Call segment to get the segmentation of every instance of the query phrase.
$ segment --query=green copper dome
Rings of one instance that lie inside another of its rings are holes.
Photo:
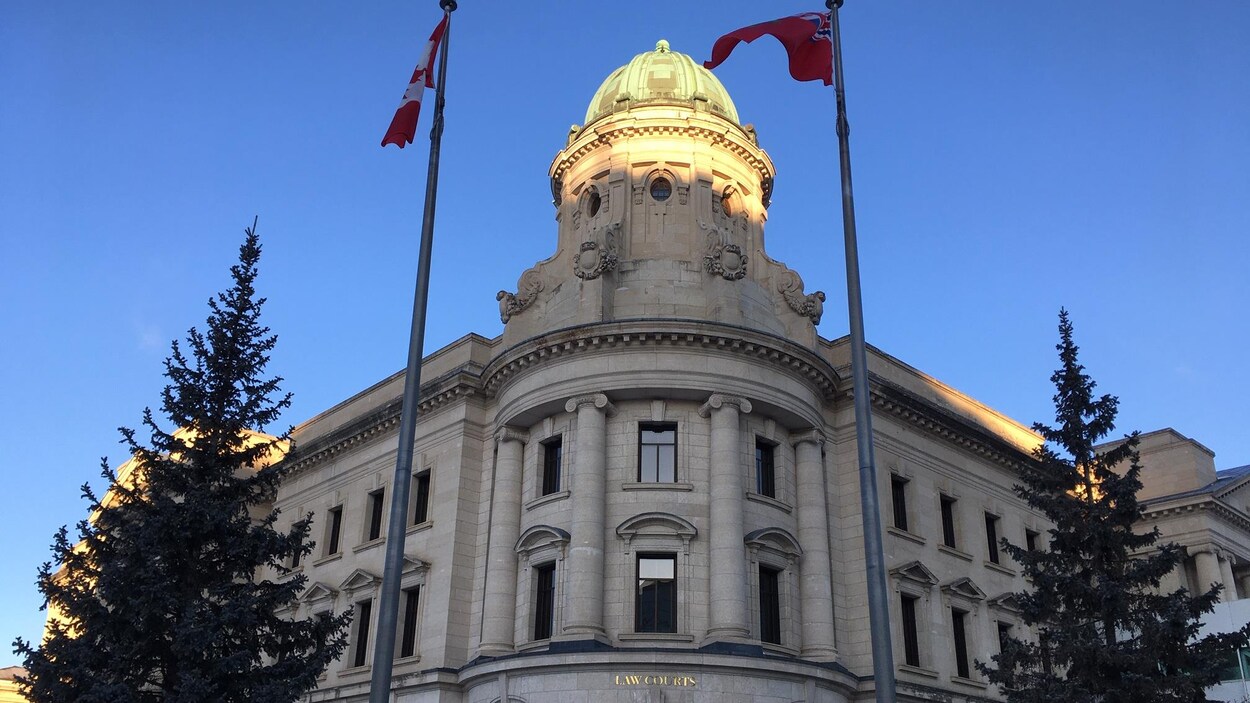
[[[634,107],[653,105],[671,105],[689,107],[714,114],[739,124],[737,111],[725,88],[715,76],[686,54],[671,51],[667,40],[659,40],[654,51],[638,54],[629,63],[614,71],[602,84],[590,102],[584,122],[585,126],[607,115]]]

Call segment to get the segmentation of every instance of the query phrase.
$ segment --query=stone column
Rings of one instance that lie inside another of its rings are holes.
[[[1250,572],[1244,572],[1237,578],[1239,589],[1239,594],[1243,597],[1250,598]]]
[[[519,535],[521,504],[521,477],[524,444],[528,441],[528,433],[504,426],[497,432],[497,452],[489,534],[489,543],[483,612],[482,636],[479,653],[486,656],[497,656],[513,652],[516,612],[517,558],[515,548]]]
[[[823,435],[815,429],[790,436],[796,453],[798,538],[803,551],[800,563],[800,614],[802,625],[801,655],[804,659],[820,661],[836,660],[835,633],[832,603],[831,570],[825,481],[822,455]]]
[[[1223,550],[1219,555],[1220,559],[1219,562],[1221,569],[1222,582],[1224,589],[1221,594],[1223,601],[1232,601],[1238,599],[1237,587],[1237,583],[1232,570],[1232,563],[1233,555]]]
[[[1223,584],[1223,578],[1218,561],[1218,556],[1212,547],[1198,551],[1194,551],[1194,556],[1198,582],[1195,590],[1199,593],[1204,593],[1215,584]],[[1225,600],[1222,593],[1221,600]]]
[[[709,592],[710,620],[707,640],[744,639],[750,635],[747,613],[747,562],[744,541],[743,501],[745,497],[743,456],[739,425],[739,414],[751,412],[751,403],[743,398],[714,393],[699,410],[700,417],[711,417],[710,458],[710,519]]]
[[[589,635],[596,638],[605,637],[603,618],[604,586],[606,437],[606,417],[615,413],[615,408],[603,393],[574,397],[566,402],[565,411],[577,413],[574,453],[569,468],[571,498],[570,547],[565,564],[567,571],[567,610],[563,631],[565,635]]]

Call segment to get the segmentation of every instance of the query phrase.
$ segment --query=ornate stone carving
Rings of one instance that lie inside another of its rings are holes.
[[[531,268],[523,273],[518,280],[518,290],[515,294],[501,289],[496,296],[499,306],[501,321],[506,324],[512,316],[522,311],[532,304],[544,287],[541,277],[537,268]]]
[[[789,441],[796,446],[802,443],[809,442],[820,446],[824,444],[825,440],[823,432],[816,428],[810,428],[808,429],[790,433]]]
[[[523,443],[528,443],[529,439],[529,433],[521,429],[509,426],[501,426],[496,433],[496,438],[500,443],[512,441]]]
[[[718,275],[727,280],[738,280],[746,276],[748,257],[739,245],[728,243],[730,232],[728,228],[721,227],[699,220],[698,224],[705,230],[706,245],[703,266],[711,275]]]
[[[810,294],[804,294],[804,285],[800,276],[793,271],[787,269],[781,276],[778,286],[778,290],[792,310],[800,315],[810,318],[814,326],[818,324],[823,314],[823,304],[826,299],[824,292],[820,291]]]
[[[643,201],[643,195],[644,189],[642,185],[635,185],[633,188],[633,199],[634,205],[641,205]]]
[[[574,412],[583,406],[589,406],[603,411],[606,415],[610,416],[616,414],[616,408],[604,393],[594,393],[585,395],[573,397],[566,401],[565,408],[565,412]]]
[[[575,275],[584,280],[592,280],[597,278],[605,272],[616,268],[618,261],[616,243],[616,234],[620,228],[619,222],[603,228],[603,246],[593,240],[583,242],[580,246],[580,251],[574,256],[573,267]]]
[[[682,205],[686,205],[688,202],[689,190],[689,186],[680,186],[677,188],[679,199],[679,203]]]
[[[698,410],[700,417],[706,418],[710,416],[712,410],[718,410],[726,406],[735,406],[741,414],[750,414],[752,410],[752,404],[744,397],[716,393],[711,395],[705,403]]]

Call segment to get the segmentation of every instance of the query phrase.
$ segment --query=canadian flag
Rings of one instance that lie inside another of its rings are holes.
[[[387,131],[382,140],[380,145],[394,144],[401,148],[413,142],[420,110],[423,92],[426,87],[434,87],[432,66],[437,56],[437,52],[448,23],[449,14],[445,14],[442,20],[433,31],[412,76],[410,83],[406,90]]]

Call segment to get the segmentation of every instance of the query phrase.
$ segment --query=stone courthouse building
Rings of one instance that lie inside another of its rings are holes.
[[[497,295],[505,332],[492,340],[470,333],[425,359],[393,685],[397,702],[846,702],[872,699],[869,629],[847,338],[826,341],[816,333],[826,295],[806,289],[799,270],[768,256],[764,235],[775,170],[753,128],[742,125],[730,96],[712,74],[662,41],[608,76],[552,161],[550,173],[557,223],[554,242],[537,243],[513,290]],[[1010,594],[1027,585],[996,539],[1042,547],[1047,526],[1011,490],[1038,437],[1027,428],[888,355],[870,352],[872,403],[900,700],[996,699],[973,665],[996,654],[1000,634],[1020,630]],[[362,700],[367,695],[403,381],[401,372],[299,425],[277,506],[288,520],[313,513],[316,551],[293,568],[309,580],[293,617],[354,609],[350,648],[326,673],[310,700]],[[1181,580],[1226,582],[1235,594],[1249,554],[1246,471],[1216,474],[1210,452],[1169,430],[1152,437],[1152,457],[1191,472],[1151,499],[1152,510],[1196,551]]]

